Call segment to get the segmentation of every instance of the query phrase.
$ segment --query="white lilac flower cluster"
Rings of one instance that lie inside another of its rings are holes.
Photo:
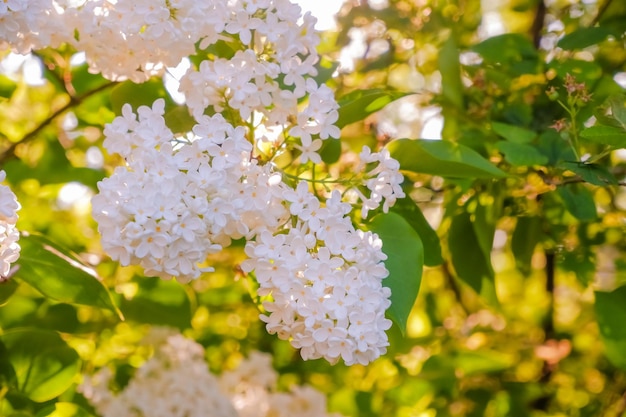
[[[113,376],[110,369],[105,367],[90,378],[86,378],[78,388],[102,417],[117,417],[121,416],[136,417],[214,417],[239,417],[229,400],[220,389],[217,377],[210,373],[204,358],[204,350],[201,345],[178,334],[169,334],[155,349],[154,355],[141,366],[125,388],[119,393],[112,392],[108,387]]]
[[[268,332],[290,341],[293,346],[300,348],[303,359],[325,358],[332,363],[342,359],[349,365],[357,363],[366,364],[384,354],[388,344],[385,332],[392,324],[385,316],[385,311],[390,305],[388,288],[382,286],[382,280],[389,274],[383,263],[386,257],[381,251],[382,243],[374,234],[355,229],[348,215],[352,206],[341,201],[339,192],[335,191],[322,207],[318,198],[308,191],[308,185],[302,181],[296,189],[285,192],[284,197],[290,204],[290,212],[295,222],[286,232],[273,235],[268,232],[261,233],[255,241],[248,242],[245,250],[250,259],[241,264],[244,271],[255,271],[260,296],[271,296],[273,300],[262,303],[268,314],[263,316]]]
[[[180,80],[180,90],[196,124],[186,135],[175,135],[165,124],[163,99],[134,110],[125,104],[122,114],[105,127],[105,148],[125,159],[125,164],[99,184],[99,194],[91,201],[105,252],[123,265],[140,265],[147,275],[187,282],[212,269],[206,263],[207,257],[229,245],[233,239],[246,238],[249,258],[245,270],[256,275],[265,301],[267,329],[292,343],[306,359],[323,357],[332,362],[367,363],[386,352],[388,321],[383,316],[391,294],[381,283],[388,274],[378,236],[355,229],[349,217],[351,206],[341,202],[340,194],[300,184],[294,191],[275,164],[277,155],[286,154],[297,160],[289,175],[297,177],[321,163],[322,140],[340,137],[338,105],[329,86],[316,82],[319,37],[314,30],[315,19],[287,0],[86,0],[75,2],[56,0],[8,0],[0,4],[0,47],[10,47],[19,52],[64,42],[85,53],[91,70],[109,79],[142,82],[179,63],[184,56],[196,55],[195,63]],[[382,204],[384,212],[403,195],[398,165],[386,152],[373,153],[367,148],[360,154],[363,161],[349,184],[362,202],[362,218]]]
[[[122,416],[179,417],[323,417],[328,416],[325,395],[309,386],[295,386],[288,392],[277,391],[278,374],[272,367],[270,354],[254,352],[235,369],[218,376],[211,374],[204,359],[204,349],[198,343],[165,329],[156,328],[156,334],[148,336],[155,345],[154,355],[139,368],[126,387],[120,393],[114,393],[108,388],[113,376],[106,366],[84,381],[78,388],[102,417]]]
[[[92,200],[94,218],[97,222],[104,250],[123,265],[140,264],[147,275],[187,282],[212,269],[202,266],[208,255],[218,252],[234,239],[254,237],[260,230],[275,229],[287,220],[288,213],[283,203],[282,193],[286,187],[278,175],[272,173],[269,165],[259,166],[250,156],[253,147],[245,137],[244,127],[233,127],[220,115],[202,116],[188,138],[175,138],[163,119],[164,101],[160,98],[152,107],[140,106],[137,116],[127,104],[123,109],[123,115],[105,127],[105,146],[124,157],[127,163],[125,167],[118,167],[110,177],[99,183],[99,193]]]
[[[20,255],[20,248],[18,241],[20,236],[16,224],[18,216],[16,212],[20,209],[20,205],[14,193],[8,186],[0,184],[0,282],[6,279],[10,274],[12,264],[17,261]],[[6,173],[0,170],[0,183],[4,181],[6,177]]]

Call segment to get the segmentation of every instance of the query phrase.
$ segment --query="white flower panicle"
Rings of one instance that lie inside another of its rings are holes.
[[[124,106],[123,116],[117,118],[105,129],[107,149],[122,155],[127,160],[127,166],[117,168],[111,176],[99,183],[99,193],[92,200],[93,211],[105,250],[123,265],[140,264],[147,275],[187,282],[198,277],[202,272],[212,270],[201,266],[209,254],[218,252],[234,239],[252,237],[261,229],[277,227],[285,221],[288,215],[281,196],[285,185],[270,171],[269,166],[260,166],[249,156],[253,146],[245,139],[243,127],[235,128],[218,115],[212,117],[204,116],[194,128],[194,136],[176,139],[163,120],[164,100],[157,100],[152,107],[141,106],[135,116],[129,105]]]
[[[385,311],[390,305],[390,290],[382,285],[382,280],[389,274],[383,263],[387,256],[381,251],[382,243],[374,233],[355,230],[349,217],[350,206],[341,202],[338,190],[321,206],[317,197],[310,193],[306,182],[301,182],[296,190],[285,193],[286,200],[290,202],[290,211],[297,223],[282,233],[272,234],[264,231],[253,241],[248,242],[245,250],[250,259],[241,264],[245,272],[254,270],[259,286],[259,296],[271,296],[271,300],[262,303],[268,314],[262,316],[268,332],[286,340],[299,349],[304,359],[324,358],[332,363],[342,359],[347,364],[367,364],[386,352],[388,341],[385,331],[390,328],[391,322],[385,318]]]
[[[238,413],[219,387],[218,379],[210,373],[204,358],[204,350],[201,345],[178,334],[169,335],[155,350],[154,356],[142,365],[128,384],[121,392],[115,394],[109,390],[108,386],[112,378],[109,368],[105,368],[83,382],[79,387],[79,391],[88,399],[102,417],[117,417],[121,416],[146,417],[238,417]]]
[[[0,282],[8,279],[11,269],[11,265],[18,260],[20,253],[20,247],[18,243],[20,235],[16,225],[18,217],[17,212],[21,207],[15,195],[9,186],[0,184]],[[6,179],[6,171],[0,171],[0,183]]]
[[[216,376],[210,373],[204,358],[204,350],[201,345],[176,333],[156,328],[157,335],[148,336],[156,346],[154,356],[140,367],[127,386],[119,393],[112,393],[108,386],[112,378],[109,368],[105,367],[84,381],[78,388],[103,417],[124,416],[147,417],[291,417],[340,417],[327,414],[326,397],[322,393],[309,386],[294,386],[289,393],[277,391],[278,373],[273,369],[270,355],[254,351],[235,369]]]

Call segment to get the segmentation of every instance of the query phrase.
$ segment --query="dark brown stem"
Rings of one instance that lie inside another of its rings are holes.
[[[533,41],[534,46],[538,49],[540,45],[547,9],[545,4],[543,0],[539,0],[537,8],[531,29],[531,33]]]
[[[611,4],[613,0],[607,0],[599,7],[598,12],[588,27],[592,27],[596,25],[600,20],[608,8]]]

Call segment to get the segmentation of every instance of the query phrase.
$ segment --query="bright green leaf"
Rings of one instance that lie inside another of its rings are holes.
[[[621,127],[623,131],[626,131],[626,95],[620,94],[609,97],[608,101],[611,111],[611,116]]]
[[[16,280],[11,279],[4,281],[0,281],[0,306],[6,303],[9,299],[15,292],[19,285]]]
[[[626,317],[626,286],[622,286],[611,292],[606,292],[596,291],[595,296],[595,311],[601,336],[604,342],[606,355],[613,364],[623,369],[626,369],[626,326],[624,326],[624,317]]]
[[[582,27],[562,37],[557,44],[558,47],[567,50],[572,50],[581,49],[600,43],[613,34],[612,31],[604,27]]]
[[[491,126],[494,132],[500,136],[511,142],[519,144],[523,144],[531,142],[535,138],[537,137],[537,132],[529,129],[523,128],[519,126],[513,125],[497,122],[493,122]]]
[[[442,94],[445,100],[457,108],[460,109],[464,108],[463,91],[464,90],[461,78],[461,67],[459,59],[459,51],[455,40],[453,36],[449,36],[440,49],[438,57],[438,64],[442,79]]]
[[[80,262],[75,256],[41,236],[35,235],[23,235],[20,240],[21,254],[18,262],[20,266],[15,278],[27,283],[45,296],[55,300],[67,303],[92,306],[110,310],[122,317],[119,311],[113,302],[110,293],[95,275],[94,271]]]
[[[13,93],[17,88],[17,84],[12,80],[8,77],[0,74],[0,97],[10,99]]]
[[[580,162],[563,162],[562,164],[563,168],[571,171],[578,175],[585,181],[591,184],[600,186],[613,185],[617,185],[618,182],[614,175],[604,166],[597,164],[588,164]]]
[[[597,212],[593,195],[587,188],[580,184],[568,184],[559,187],[557,191],[563,201],[566,208],[574,217],[581,221],[592,221],[597,219]]]
[[[610,126],[596,125],[583,130],[580,135],[580,137],[590,142],[611,146],[613,148],[626,148],[626,130],[619,128]]]
[[[453,216],[448,235],[448,247],[450,251],[451,260],[458,277],[466,283],[479,294],[483,296],[488,302],[496,304],[494,281],[494,272],[491,263],[490,257],[486,256],[482,249],[471,220],[470,214],[466,213]]]
[[[419,290],[424,262],[424,250],[422,242],[419,236],[413,229],[409,223],[396,213],[378,214],[368,225],[369,230],[377,234],[383,243],[382,251],[389,257],[384,264],[389,271],[389,275],[382,284],[391,289],[391,305],[388,310],[388,315],[400,328],[404,332],[406,328],[409,314],[415,302]]]
[[[172,109],[168,111],[164,114],[164,118],[167,126],[174,134],[181,133],[186,133],[191,131],[193,127],[197,124],[196,120],[191,115],[187,106],[177,106]]]
[[[330,139],[322,141],[322,146],[319,151],[320,155],[324,163],[331,164],[335,163],[339,160],[342,151],[341,140]]]
[[[391,142],[388,147],[392,157],[399,161],[402,170],[454,178],[478,178],[482,179],[503,178],[506,174],[472,149],[463,145],[446,141],[434,140],[422,140],[400,139]]]
[[[54,404],[41,410],[37,413],[35,417],[92,417],[94,416],[77,405],[72,403],[62,402],[58,402]]]
[[[42,402],[50,400],[61,394],[70,387],[80,369],[78,354],[55,332],[44,330],[19,329],[7,331],[0,339],[7,349],[8,361],[14,369],[16,379],[12,385],[21,393],[36,402]]]
[[[182,285],[175,281],[165,281],[158,278],[153,278],[141,277],[137,279],[139,287],[137,292],[131,299],[121,298],[120,304],[120,308],[126,319],[142,323],[170,326],[182,329],[190,327],[191,321],[191,308],[188,296]]]
[[[407,93],[377,89],[369,90],[357,90],[343,97],[338,100],[339,106],[339,118],[335,124],[340,128],[352,123],[360,121],[364,119],[369,115],[374,113],[380,110],[390,103],[409,94]]]
[[[392,210],[392,211],[401,215],[411,226],[418,234],[424,246],[424,263],[428,266],[435,266],[443,263],[440,240],[436,232],[430,225],[419,207],[414,201],[409,198],[404,198],[397,201]]]
[[[507,68],[514,74],[536,73],[538,68],[538,55],[537,50],[529,38],[521,34],[510,33],[487,38],[487,39],[472,47],[473,51],[481,55],[485,63],[490,64],[501,64],[500,70]]]
[[[504,154],[506,160],[513,166],[526,166],[543,165],[548,162],[548,157],[541,153],[541,151],[535,147],[527,144],[502,141],[496,144],[498,150]]]

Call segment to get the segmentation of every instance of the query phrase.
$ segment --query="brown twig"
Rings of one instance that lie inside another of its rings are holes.
[[[0,166],[15,156],[15,151],[18,145],[26,143],[36,138],[38,134],[54,120],[61,115],[70,109],[82,103],[86,99],[117,84],[116,82],[110,82],[100,86],[77,97],[71,97],[67,104],[52,113],[36,127],[25,135],[19,140],[13,143],[0,154]]]

